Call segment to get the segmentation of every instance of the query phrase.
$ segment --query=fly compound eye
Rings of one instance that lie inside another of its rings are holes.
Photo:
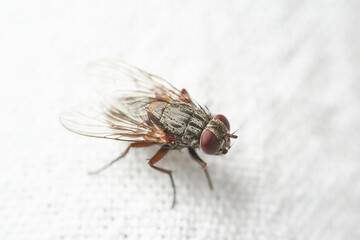
[[[207,154],[212,155],[212,154],[216,154],[218,152],[220,145],[220,143],[216,136],[209,130],[206,130],[201,137],[201,142],[200,140],[202,150]]]
[[[230,131],[230,126],[229,122],[225,116],[221,114],[219,114],[215,116],[215,119],[217,119],[224,123],[224,124],[227,128],[228,131]]]

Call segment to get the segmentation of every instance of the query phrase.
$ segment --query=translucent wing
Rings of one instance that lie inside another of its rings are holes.
[[[95,86],[104,99],[102,105],[97,103],[82,105],[64,112],[60,116],[60,121],[67,129],[80,134],[88,136],[114,139],[118,140],[135,142],[144,141],[165,144],[169,143],[169,137],[162,130],[160,126],[158,126],[148,118],[148,105],[153,101],[180,101],[193,103],[185,90],[180,91],[161,78],[129,65],[119,60],[100,60],[89,65],[87,71],[91,84]]]
[[[161,99],[167,101],[178,101],[192,103],[191,99],[185,90],[180,91],[165,80],[136,67],[130,65],[118,59],[103,59],[92,63],[87,68],[87,74],[91,84],[98,90],[103,97],[107,97],[115,95],[122,96],[140,97]]]
[[[97,103],[90,103],[81,105],[63,112],[60,115],[60,122],[69,130],[79,134],[93,137],[106,138],[125,141],[139,142],[143,141],[167,144],[166,134],[156,125],[150,122],[138,115],[129,115],[121,111],[115,106],[108,105]]]

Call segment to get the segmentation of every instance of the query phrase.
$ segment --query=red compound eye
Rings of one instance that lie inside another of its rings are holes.
[[[225,116],[221,114],[219,114],[214,117],[224,123],[224,124],[227,128],[229,132],[230,130],[230,126],[229,122]]]
[[[220,145],[219,141],[216,137],[210,130],[206,130],[201,137],[201,147],[203,151],[207,154],[215,154],[218,152]]]

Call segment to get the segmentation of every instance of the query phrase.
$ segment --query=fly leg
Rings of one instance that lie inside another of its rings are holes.
[[[203,169],[207,179],[210,188],[212,191],[213,187],[212,182],[209,174],[207,170],[207,166],[206,162],[205,162],[201,159],[193,148],[188,148],[190,154],[193,159],[202,166]]]
[[[103,167],[97,170],[88,172],[91,175],[97,174],[108,168],[116,162],[122,158],[126,156],[130,149],[130,148],[145,147],[153,145],[153,143],[149,142],[134,142],[136,143],[131,143],[121,155],[107,164],[103,166]]]
[[[182,89],[181,94],[180,100],[183,101],[190,103],[192,103],[192,101],[186,89]]]
[[[154,164],[161,160],[167,152],[168,150],[169,149],[161,148],[150,160],[148,163],[150,166],[151,167],[161,172],[168,174],[170,178],[173,189],[173,197],[172,208],[174,208],[176,200],[176,191],[174,181],[172,175],[172,171],[162,168],[155,166]]]

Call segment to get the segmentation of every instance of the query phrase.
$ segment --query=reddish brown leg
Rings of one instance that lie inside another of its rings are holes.
[[[173,199],[172,208],[174,208],[176,201],[176,191],[174,181],[172,175],[172,171],[162,168],[155,166],[154,164],[161,160],[167,152],[168,150],[169,149],[161,148],[150,160],[148,164],[153,168],[161,172],[168,174],[170,178],[173,189]]]
[[[107,164],[101,168],[97,170],[88,172],[90,175],[97,174],[101,172],[109,167],[122,158],[126,156],[130,149],[130,148],[145,147],[153,145],[153,143],[149,142],[134,142],[136,143],[131,143],[121,155]]]
[[[203,161],[198,155],[194,149],[190,148],[188,148],[190,154],[193,159],[202,166],[205,174],[207,178],[208,183],[211,190],[213,189],[213,187],[211,179],[209,174],[207,170],[207,166],[206,162]]]
[[[181,93],[182,95],[180,100],[190,103],[192,103],[191,99],[186,89],[182,89]]]

